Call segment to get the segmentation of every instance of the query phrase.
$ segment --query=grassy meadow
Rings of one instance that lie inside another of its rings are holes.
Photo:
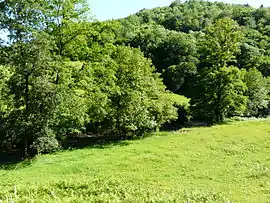
[[[263,120],[259,121],[250,121],[238,122],[206,128],[195,128],[185,129],[175,132],[159,132],[141,140],[125,141],[117,143],[89,148],[59,152],[51,155],[45,155],[39,156],[30,162],[23,162],[8,169],[2,166],[0,170],[0,202],[100,202],[104,203],[115,202],[153,202],[157,203],[166,202],[226,202],[265,203],[270,202],[270,120]]]

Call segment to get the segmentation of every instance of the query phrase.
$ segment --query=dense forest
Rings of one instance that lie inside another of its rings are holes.
[[[8,34],[8,39],[4,38],[0,40],[0,141],[2,151],[23,150],[25,157],[40,153],[49,153],[59,148],[66,137],[71,134],[93,134],[129,137],[140,136],[149,131],[156,130],[168,123],[183,125],[191,120],[202,121],[212,124],[219,123],[233,117],[264,117],[270,114],[270,8],[261,7],[257,9],[246,5],[234,5],[217,2],[211,2],[192,0],[183,3],[177,0],[167,7],[143,10],[126,18],[102,22],[91,19],[91,10],[85,0],[0,0],[0,30]]]

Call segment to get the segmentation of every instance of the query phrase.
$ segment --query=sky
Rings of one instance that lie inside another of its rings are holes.
[[[173,0],[88,0],[92,13],[96,19],[101,20],[107,20],[121,18],[126,17],[139,11],[145,8],[149,9],[151,8],[165,6],[169,6]],[[247,3],[255,7],[258,7],[263,4],[266,8],[266,6],[270,6],[270,0],[216,0],[227,3],[243,4],[247,4]],[[184,0],[182,0],[183,3]],[[213,1],[215,0],[210,0]]]

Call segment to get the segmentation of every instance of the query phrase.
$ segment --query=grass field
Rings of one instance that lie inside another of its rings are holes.
[[[196,202],[241,202],[250,203],[270,202],[270,120],[236,122],[228,125],[215,126],[210,128],[194,128],[182,130],[178,132],[160,132],[142,140],[126,141],[101,147],[60,152],[52,155],[46,155],[40,156],[31,162],[19,163],[14,169],[0,169],[0,202],[114,202]]]

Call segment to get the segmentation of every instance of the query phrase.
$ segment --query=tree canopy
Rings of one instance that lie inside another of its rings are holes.
[[[8,39],[0,39],[0,139],[3,150],[21,149],[26,156],[54,151],[69,134],[94,134],[125,137],[142,135],[146,132],[155,130],[171,122],[185,124],[189,119],[206,121],[210,124],[223,121],[227,118],[238,116],[259,117],[268,115],[270,104],[270,8],[255,8],[245,5],[234,5],[217,2],[208,2],[200,0],[176,1],[166,7],[146,9],[122,19],[100,22],[91,18],[89,5],[86,0],[10,0],[0,2],[0,31],[8,34]]]

